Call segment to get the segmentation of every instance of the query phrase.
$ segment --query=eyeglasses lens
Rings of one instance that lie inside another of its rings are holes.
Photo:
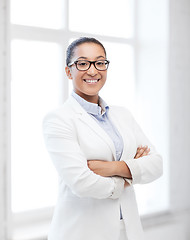
[[[77,66],[77,69],[83,71],[88,70],[90,67],[91,62],[90,61],[80,60],[76,62]],[[102,69],[102,71],[107,69],[108,67],[108,62],[107,60],[103,60],[101,61],[95,61],[94,64],[96,69],[101,71]]]

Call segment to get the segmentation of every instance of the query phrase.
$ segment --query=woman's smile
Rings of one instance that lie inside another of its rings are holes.
[[[98,83],[100,79],[84,79],[85,82],[89,84],[94,84]]]

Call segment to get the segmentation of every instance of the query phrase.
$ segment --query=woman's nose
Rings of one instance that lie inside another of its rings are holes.
[[[88,74],[93,76],[97,74],[97,70],[94,65],[95,64],[91,64],[90,68],[87,70],[87,72]]]

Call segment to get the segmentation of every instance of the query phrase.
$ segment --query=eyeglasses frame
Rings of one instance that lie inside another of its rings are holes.
[[[78,71],[85,71],[89,70],[92,64],[93,64],[95,68],[99,71],[106,71],[108,68],[110,61],[106,59],[107,60],[99,60],[95,61],[81,60],[77,60],[73,62],[68,64],[68,67],[71,67],[74,63]],[[85,61],[90,63],[89,67],[87,68],[89,69],[83,70],[79,70],[77,66],[77,63],[80,61]],[[106,69],[104,70],[97,69],[97,67],[95,65],[96,62],[100,62],[98,61],[106,61],[108,65]]]

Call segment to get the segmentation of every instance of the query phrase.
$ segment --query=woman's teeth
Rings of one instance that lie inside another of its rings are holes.
[[[92,80],[88,79],[90,80],[85,79],[84,81],[88,83],[96,83],[100,80],[99,79],[95,80]]]

